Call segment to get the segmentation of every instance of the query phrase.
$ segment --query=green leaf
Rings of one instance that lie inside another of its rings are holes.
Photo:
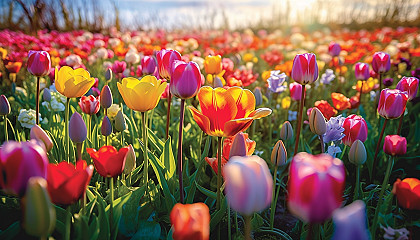
[[[0,239],[8,240],[15,239],[17,235],[18,235],[21,230],[20,222],[18,221],[17,221],[12,224],[6,229],[4,231],[0,231]]]
[[[225,216],[227,207],[227,202],[226,198],[222,198],[221,201],[221,209],[217,211],[216,211],[211,215],[210,226],[210,231],[213,231],[214,229],[224,216]]]
[[[138,214],[140,205],[140,201],[143,197],[145,194],[145,186],[142,187],[137,189],[133,192],[131,196],[123,206],[122,209],[122,215],[120,221],[120,231],[123,235],[128,236],[133,236],[136,232],[138,228],[137,226],[138,224]]]
[[[215,199],[217,198],[217,193],[209,190],[203,187],[196,182],[195,183],[199,191],[205,195],[210,198]]]
[[[128,200],[132,194],[132,192],[129,192],[129,193],[121,197],[114,200],[113,203],[113,213],[112,226],[112,235],[111,239],[116,239],[118,231],[119,224],[122,213],[122,207]],[[108,205],[105,210],[107,213],[108,215],[109,213],[110,205]]]
[[[161,232],[161,228],[159,224],[153,221],[149,221],[143,220],[141,221],[140,221],[138,230],[135,235],[130,239],[135,240],[157,240],[160,238]]]
[[[89,235],[85,233],[89,233],[89,228],[88,226],[86,217],[82,216],[78,214],[75,214],[74,217],[74,222],[73,226],[75,235],[74,238],[75,239],[87,240],[89,239]]]
[[[174,175],[176,170],[176,165],[174,157],[172,150],[171,141],[171,137],[169,136],[165,143],[162,155],[160,157],[160,162],[163,163],[165,172],[165,177],[167,181],[168,181],[173,178]]]

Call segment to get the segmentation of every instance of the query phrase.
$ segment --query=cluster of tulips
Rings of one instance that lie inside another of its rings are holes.
[[[272,55],[281,53],[274,51],[262,55],[269,65],[278,64],[275,70],[261,73],[264,82],[257,87],[253,64],[259,61],[253,54],[241,56],[250,68],[233,70],[233,60],[214,54],[198,59],[199,53],[183,55],[175,49],[163,49],[142,57],[134,51],[125,51],[120,42],[93,38],[84,43],[96,46],[95,61],[86,56],[89,64],[112,57],[113,52],[124,52],[124,60],[107,64],[99,80],[92,76],[80,58],[88,47],[81,47],[62,62],[54,51],[29,51],[25,68],[35,79],[34,113],[19,114],[18,120],[10,113],[20,95],[15,69],[10,67],[13,54],[2,64],[10,75],[4,76],[4,89],[10,89],[10,96],[0,95],[0,115],[4,117],[4,142],[0,149],[0,186],[2,199],[19,199],[22,212],[20,224],[28,235],[37,237],[82,238],[85,234],[94,239],[125,237],[159,239],[163,235],[177,239],[203,239],[242,236],[246,239],[257,238],[257,234],[272,234],[283,239],[291,239],[291,234],[298,238],[317,239],[328,236],[334,239],[375,239],[381,235],[395,235],[396,230],[389,228],[384,216],[391,207],[405,209],[408,215],[420,209],[420,180],[416,178],[396,179],[390,194],[388,187],[396,160],[407,154],[407,137],[403,125],[419,118],[416,97],[419,84],[418,71],[402,77],[418,52],[400,47],[401,58],[391,64],[392,56],[384,51],[374,53],[368,62],[353,62],[355,55],[342,56],[342,46],[336,42],[328,43],[329,69],[325,69],[326,61],[319,61],[314,53],[296,53],[290,63]],[[350,99],[337,89],[331,95],[332,106],[318,94],[323,94],[334,79],[343,85],[350,73],[357,79],[351,84],[356,93]],[[277,229],[278,207],[283,198],[291,215],[299,219],[294,229]],[[55,122],[55,128],[41,121],[41,97],[53,109],[64,105],[64,118],[50,110],[49,120]],[[216,180],[206,184],[212,191],[199,184],[200,175],[206,175],[205,162],[209,165]],[[28,138],[23,129],[20,133],[13,127],[12,121],[29,124],[30,128]],[[139,222],[140,216],[127,217],[139,213],[148,214],[145,220],[130,230],[128,221]],[[13,227],[0,231],[0,236],[12,236],[20,231]],[[376,187],[371,192],[362,181],[364,172],[371,178],[363,178]],[[378,122],[378,135],[372,136],[372,122]],[[394,89],[384,88],[393,86],[394,71],[399,80]],[[197,141],[198,154],[193,155],[192,144]],[[412,220],[409,232],[403,236],[415,234],[411,227],[417,224]],[[254,41],[264,46],[266,37],[262,37]],[[410,59],[401,60],[403,54],[415,55]],[[398,207],[392,205],[393,194],[397,197]],[[193,137],[191,127],[202,131]],[[166,234],[163,230],[169,218],[170,226]],[[97,230],[88,233],[79,232],[92,227]],[[47,75],[53,88],[44,85]],[[384,175],[376,166],[387,166]],[[386,132],[386,125],[399,126]],[[176,143],[176,159],[171,145]],[[113,51],[104,47],[109,44],[114,46]],[[203,134],[207,139],[202,151]],[[289,40],[299,42],[300,35]],[[237,220],[243,220],[243,232]],[[344,64],[354,64],[352,71]],[[223,48],[227,55],[234,50]],[[279,119],[288,120],[278,126]],[[171,116],[178,109],[179,117]],[[329,228],[330,218],[335,226]],[[60,103],[57,96],[63,97],[64,101]],[[298,105],[294,113],[291,105]],[[187,49],[188,43],[179,44]],[[366,206],[376,206],[372,211]],[[166,216],[158,215],[167,210]],[[6,77],[12,81],[6,85]],[[417,131],[413,139],[419,139]],[[273,137],[280,139],[274,144]],[[383,181],[380,186],[375,180]],[[65,221],[59,218],[65,214]]]

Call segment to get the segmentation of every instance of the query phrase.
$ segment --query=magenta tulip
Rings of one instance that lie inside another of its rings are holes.
[[[345,136],[342,140],[343,144],[350,146],[357,140],[364,142],[366,141],[368,133],[368,128],[365,120],[360,116],[353,114],[352,114],[345,119],[343,123],[344,132]]]
[[[302,100],[301,99],[301,97],[302,85],[296,82],[289,84],[290,94],[290,96],[293,100],[298,101]]]
[[[391,65],[390,60],[390,55],[387,53],[381,52],[377,52],[373,55],[372,60],[372,66],[373,70],[377,73],[383,73],[389,71]]]
[[[406,91],[408,94],[408,99],[411,100],[416,97],[419,85],[419,79],[415,77],[406,77],[404,76],[398,83],[396,87],[398,89],[402,91]]]
[[[291,212],[305,222],[316,223],[321,223],[330,218],[334,210],[341,206],[345,182],[345,172],[344,165],[342,161],[327,154],[312,155],[304,152],[299,152],[293,159],[290,168],[288,188],[288,207]]]
[[[312,53],[307,53],[303,54],[297,54],[294,59],[293,64],[291,75],[293,79],[294,80],[299,83],[303,85],[308,84],[315,82],[318,78],[319,71],[316,59],[316,55]]]
[[[369,65],[366,63],[359,62],[355,64],[355,70],[354,68],[356,79],[359,80],[368,80],[370,77]]]
[[[48,75],[51,67],[51,61],[49,53],[45,51],[34,51],[30,50],[28,54],[27,69],[31,74],[37,77],[45,76]]]
[[[174,96],[182,99],[186,99],[194,97],[197,93],[201,85],[201,75],[199,67],[195,62],[191,62],[187,63],[178,60],[173,63],[171,78],[170,91]]]
[[[334,57],[338,56],[339,55],[341,51],[341,47],[338,43],[334,42],[331,42],[329,45],[328,51],[329,49],[329,54]]]
[[[408,101],[408,96],[407,92],[403,92],[397,89],[382,89],[380,97],[378,107],[378,114],[387,119],[392,119],[399,118],[404,112],[406,107],[407,99]]]
[[[157,57],[158,69],[160,76],[161,77],[168,80],[170,79],[172,70],[172,66],[175,60],[181,60],[181,55],[178,51],[174,50],[168,50],[164,49],[160,51],[159,51],[156,56]]]
[[[145,75],[155,75],[155,74],[157,70],[157,60],[152,56],[144,56],[141,60],[141,64],[142,74]]]
[[[19,142],[11,141],[4,143],[0,149],[0,187],[7,193],[22,196],[25,192],[28,180],[32,177],[38,176],[46,179],[48,160],[45,150],[34,140],[26,142]]]
[[[398,135],[388,135],[385,137],[383,149],[385,153],[393,156],[398,155],[403,155],[406,153],[407,149],[407,141],[405,137],[402,137]]]

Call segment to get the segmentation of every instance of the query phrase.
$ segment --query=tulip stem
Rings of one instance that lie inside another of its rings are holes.
[[[385,119],[384,123],[383,124],[382,128],[377,144],[374,157],[373,165],[371,165],[375,168],[376,167],[377,157],[377,156],[379,152],[380,147],[384,133],[385,129],[388,119]],[[374,173],[373,171],[372,174],[372,178],[373,180]]]
[[[74,162],[78,162],[77,161],[82,159],[82,152],[81,154],[82,150],[82,143],[76,143],[76,161]]]
[[[356,165],[356,182],[354,196],[353,201],[358,200],[359,198],[360,181],[360,165]]]
[[[308,232],[306,238],[306,240],[312,240],[313,238],[313,224],[311,223],[309,223],[308,228]]]
[[[105,135],[105,145],[108,146],[108,137],[109,136]],[[104,114],[105,116],[103,117],[106,117],[108,112],[108,110],[106,107],[104,110]]]
[[[5,141],[6,143],[8,141],[8,137],[7,122],[7,117],[8,116],[4,115],[4,127]]]
[[[375,239],[376,227],[377,229],[378,221],[378,217],[381,206],[383,201],[383,197],[385,190],[387,187],[390,175],[393,165],[394,161],[393,156],[390,156],[388,163],[386,172],[385,177],[382,184],[378,202],[375,212],[374,219],[373,221],[371,235],[372,233],[372,239]]]
[[[217,210],[220,210],[221,202],[221,188],[222,182],[221,171],[222,173],[221,167],[222,149],[222,137],[218,137],[218,149],[217,156],[218,164],[217,183],[217,199],[216,206]]]
[[[166,139],[168,139],[169,135],[170,118],[171,101],[172,96],[171,95],[170,91],[169,90],[167,100],[168,102],[167,111],[166,128]]]
[[[298,151],[299,141],[302,124],[303,106],[304,108],[305,93],[306,89],[305,85],[302,85],[301,98],[301,100],[299,106],[299,113],[297,127],[297,132],[296,136],[294,152],[294,156],[296,155]]]
[[[147,146],[148,138],[147,133],[147,129],[146,118],[147,112],[142,112],[141,115],[142,115],[143,133],[143,137],[144,149],[143,153],[144,157],[144,175],[143,177],[145,182],[146,188],[146,192],[148,192],[148,171],[149,165],[148,158],[147,154],[148,154]]]
[[[272,135],[273,121],[272,123],[273,119],[273,113],[269,118],[269,142],[271,145],[272,139]],[[273,97],[271,93],[269,103],[269,107],[271,108],[272,99]]]
[[[364,80],[361,80],[362,82],[359,95],[359,111],[360,109],[362,100],[362,96],[363,90]]]
[[[401,131],[402,127],[403,119],[404,114],[402,114],[399,120],[399,124],[398,128],[397,135],[401,135]]]
[[[67,154],[67,158],[68,164],[70,161],[70,151],[69,134],[69,125],[68,127],[69,119],[69,114],[70,102],[70,98],[67,98],[66,103],[65,121],[65,137]]]
[[[36,124],[39,125],[39,102],[40,86],[40,77],[36,77],[37,81],[36,97],[35,102],[36,100]]]
[[[114,193],[114,179],[112,176],[110,179],[110,209],[109,216],[110,230],[112,233],[113,223],[112,225],[113,215],[113,209]]]
[[[277,174],[278,168],[277,163],[274,167],[273,178],[273,193],[271,206],[270,211],[271,211],[270,220],[270,229],[273,230],[274,226],[274,219],[276,207],[277,199],[276,192]]]
[[[92,120],[92,116],[90,115],[88,115],[87,123],[88,127],[88,139],[91,140],[92,140],[91,126]]]
[[[183,169],[182,171],[183,166],[182,151],[183,131],[184,118],[185,104],[185,99],[181,99],[180,114],[179,124],[178,145],[177,167],[179,179],[180,202],[180,203],[184,204],[184,197],[183,178]]]
[[[325,145],[323,140],[323,136],[321,135],[319,135],[319,138],[321,146],[321,153],[325,153]]]
[[[229,203],[228,206],[228,240],[231,240],[231,209]]]
[[[244,215],[245,227],[245,234],[244,232],[245,236],[245,240],[249,240],[253,239],[251,237],[251,216],[247,215],[245,217]]]

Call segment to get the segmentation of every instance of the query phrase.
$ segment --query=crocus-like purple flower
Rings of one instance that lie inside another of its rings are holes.
[[[336,117],[331,117],[329,121],[327,123],[327,129],[326,133],[323,136],[324,142],[327,143],[334,141],[339,141],[345,136],[343,133],[345,129],[344,130],[343,125],[345,118],[340,115]]]
[[[324,74],[322,74],[320,81],[322,84],[326,84],[326,85],[331,83],[335,78],[335,75],[333,70],[329,69],[327,69]]]
[[[199,67],[197,63],[191,61],[187,63],[182,61],[175,60],[173,64],[172,69],[171,77],[170,92],[175,96],[182,99],[186,99],[194,97],[198,91],[201,86],[201,75]]]
[[[271,71],[270,77],[267,79],[268,83],[268,88],[271,92],[276,93],[280,93],[286,90],[286,86],[284,84],[287,78],[287,75],[284,73],[280,73],[280,71],[278,70],[276,71]]]
[[[72,141],[76,143],[80,143],[86,140],[87,136],[87,129],[84,121],[81,115],[77,112],[75,112],[71,117],[69,123],[69,136]]]
[[[335,210],[333,214],[334,230],[333,240],[351,240],[355,239],[362,240],[369,240],[369,235],[366,223],[366,215],[365,204],[362,200],[358,200],[343,208]]]

